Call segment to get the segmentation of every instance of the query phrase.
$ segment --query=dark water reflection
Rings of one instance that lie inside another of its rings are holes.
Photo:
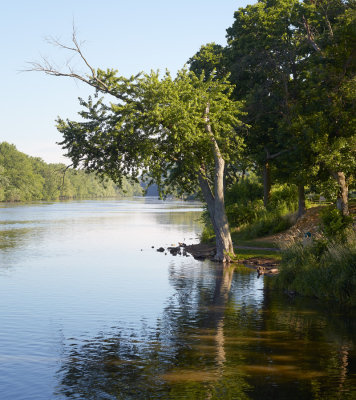
[[[243,267],[224,268],[216,264],[158,253],[150,246],[169,245],[181,240],[192,241],[201,230],[197,222],[200,210],[195,204],[147,202],[137,200],[129,202],[84,202],[41,204],[18,207],[3,207],[0,214],[0,400],[98,399],[356,399],[356,353],[354,345],[356,335],[355,312],[335,308],[298,297],[291,299],[267,289],[269,277],[258,279],[254,272]]]
[[[168,301],[162,316],[153,327],[143,325],[141,329],[129,331],[116,328],[109,334],[104,333],[84,344],[76,341],[64,348],[64,361],[58,372],[60,383],[58,392],[71,399],[295,399],[353,399],[356,393],[356,374],[354,341],[355,335],[355,320],[335,311],[331,314],[319,304],[298,298],[291,300],[260,288],[254,273],[243,268],[233,269],[205,263],[193,270],[185,265],[170,265],[170,282],[175,291]],[[260,291],[255,295],[251,295],[250,290]]]

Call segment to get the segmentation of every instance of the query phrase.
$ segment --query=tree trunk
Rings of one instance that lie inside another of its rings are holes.
[[[271,184],[270,167],[269,161],[267,160],[264,165],[263,170],[263,176],[264,196],[264,206],[267,207],[269,201],[271,188]]]
[[[225,262],[229,262],[230,260],[229,254],[234,254],[232,242],[224,205],[224,198],[220,196],[216,197],[217,190],[215,188],[215,196],[212,192],[209,184],[206,178],[201,174],[199,174],[199,181],[203,196],[206,203],[209,214],[213,227],[216,239],[216,250],[215,261]]]
[[[231,261],[227,253],[233,253],[233,247],[230,232],[229,226],[227,218],[225,211],[224,198],[224,168],[225,162],[220,155],[216,155],[215,165],[214,190],[214,196],[215,216],[214,214],[216,229],[216,246],[217,250],[215,258],[218,261]]]
[[[300,184],[299,186],[298,184],[298,212],[297,217],[298,219],[305,214],[306,210],[305,198],[305,194],[304,185]]]
[[[209,135],[211,140],[214,157],[214,192],[213,194],[205,175],[204,177],[200,172],[199,177],[199,182],[206,202],[216,238],[216,250],[215,261],[225,262],[229,262],[230,260],[229,254],[234,254],[233,246],[231,238],[229,225],[225,211],[224,198],[224,176],[225,162],[222,156],[218,145],[213,134],[209,120],[209,114],[210,106],[208,102],[206,108],[204,117],[205,121],[205,130]]]
[[[337,182],[339,186],[338,196],[336,204],[337,208],[341,211],[343,215],[349,215],[348,200],[348,185],[346,181],[345,174],[342,172],[333,172],[335,171],[331,172],[331,173],[334,178]]]

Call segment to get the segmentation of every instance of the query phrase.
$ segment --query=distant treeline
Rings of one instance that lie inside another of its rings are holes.
[[[48,164],[39,158],[29,156],[17,150],[15,145],[3,142],[0,145],[0,201],[5,201],[9,202],[16,201],[48,200],[81,198],[98,198],[120,196],[120,197],[142,195],[142,189],[139,183],[131,182],[127,179],[123,180],[122,188],[118,188],[113,181],[110,180],[103,182],[93,173],[89,174],[79,170],[79,171],[68,168],[63,164]]]

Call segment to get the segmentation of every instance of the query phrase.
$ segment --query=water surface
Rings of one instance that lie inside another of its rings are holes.
[[[246,268],[223,268],[217,264],[157,252],[156,247],[166,247],[181,241],[188,243],[196,242],[201,228],[199,223],[200,205],[195,203],[163,202],[150,199],[117,201],[85,201],[20,205],[1,205],[0,210],[0,400],[94,399],[353,399],[356,394],[355,320],[353,312],[328,307],[315,301],[288,297],[266,290],[268,283]]]

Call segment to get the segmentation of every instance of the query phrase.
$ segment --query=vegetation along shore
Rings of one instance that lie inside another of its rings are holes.
[[[58,118],[57,127],[63,138],[61,145],[73,166],[111,179],[120,186],[126,178],[144,180],[147,185],[156,183],[162,196],[175,193],[181,196],[194,194],[205,203],[203,240],[215,239],[214,261],[228,263],[241,257],[241,249],[236,250],[236,245],[243,246],[246,241],[285,231],[304,215],[314,201],[332,204],[320,210],[320,229],[300,231],[302,238],[295,236],[289,241],[284,240],[280,270],[276,284],[310,295],[331,298],[354,304],[356,291],[355,244],[349,201],[355,188],[356,153],[355,116],[355,2],[334,0],[326,2],[298,1],[268,1],[262,0],[235,11],[233,24],[227,30],[227,46],[207,43],[188,60],[188,64],[173,77],[168,71],[163,75],[156,71],[126,77],[119,74],[117,70],[96,68],[89,63],[74,30],[71,45],[55,41],[55,45],[77,57],[87,69],[87,73],[76,73],[74,69],[60,70],[48,60],[33,62],[31,70],[58,77],[67,77],[79,80],[93,89],[93,95],[80,100],[80,121]]]

